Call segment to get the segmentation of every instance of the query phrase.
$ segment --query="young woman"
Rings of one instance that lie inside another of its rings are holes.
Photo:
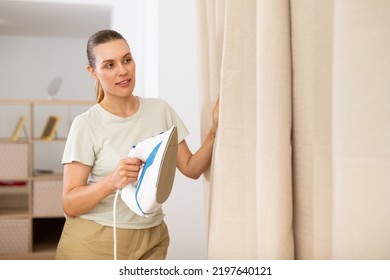
[[[193,155],[185,141],[188,131],[178,115],[165,101],[155,98],[144,98],[133,95],[136,79],[136,65],[127,42],[118,32],[111,30],[102,30],[91,36],[87,43],[88,71],[96,81],[97,103],[84,113],[75,118],[69,133],[62,160],[64,166],[63,209],[67,217],[57,250],[56,259],[113,259],[113,209],[115,192],[136,181],[142,164],[141,160],[127,157],[130,147],[141,140],[158,134],[168,129],[173,125],[177,126],[178,144],[177,167],[185,176],[196,179],[207,169],[211,161],[214,141],[218,124],[218,101],[213,111],[213,125],[201,147]],[[139,216],[130,210],[120,198],[116,203],[116,219],[117,259],[165,259],[169,243],[168,229],[163,219],[164,215],[162,210],[150,217]]]

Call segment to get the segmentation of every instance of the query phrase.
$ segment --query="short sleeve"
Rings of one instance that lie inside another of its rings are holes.
[[[178,143],[179,143],[185,139],[189,134],[189,132],[187,128],[184,123],[180,117],[172,107],[166,103],[169,109],[169,113],[172,124],[173,126],[174,124],[177,128],[178,134]]]
[[[76,161],[82,163],[86,165],[93,166],[95,159],[94,145],[93,136],[90,128],[85,120],[78,115],[73,121],[69,132],[64,151],[62,159],[62,164],[71,163],[72,161]]]

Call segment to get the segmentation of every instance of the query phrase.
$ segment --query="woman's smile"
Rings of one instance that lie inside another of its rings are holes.
[[[122,87],[126,87],[130,84],[131,80],[132,79],[127,79],[116,83],[114,84]]]

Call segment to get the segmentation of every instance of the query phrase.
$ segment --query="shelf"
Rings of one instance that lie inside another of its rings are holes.
[[[27,144],[31,143],[31,140],[28,138],[19,138],[18,140],[14,141],[9,138],[3,138],[5,137],[1,138],[0,139],[0,143],[4,143],[17,144]]]
[[[61,157],[69,130],[74,117],[94,105],[96,101],[86,100],[34,100],[0,99],[0,104],[2,112],[0,125],[2,129],[0,137],[0,181],[4,181],[0,189],[0,259],[18,259],[22,260],[35,259],[47,260],[54,259],[57,246],[65,220],[61,203],[63,178],[61,161]],[[61,120],[55,134],[54,138],[49,141],[39,138],[45,130],[48,119],[54,115],[59,116]],[[14,142],[10,136],[19,129],[19,138]],[[26,118],[21,132],[17,120]],[[11,186],[12,181],[21,185]]]
[[[72,100],[60,99],[56,100],[40,99],[28,100],[30,99],[0,99],[0,104],[15,105],[30,105],[28,104],[37,105],[90,105],[96,103],[95,101],[91,100]]]
[[[14,219],[15,218],[29,218],[29,200],[30,188],[29,184],[25,186],[0,186],[0,218],[6,218],[6,219],[10,218]]]
[[[57,246],[57,242],[46,242],[48,243],[44,243],[34,244],[34,250],[31,252],[26,254],[4,255],[0,255],[0,260],[54,260],[55,258],[56,250]]]
[[[16,219],[25,219],[30,218],[30,215],[28,209],[23,210],[21,209],[10,209],[4,210],[6,209],[0,209],[0,220],[3,219],[11,219],[9,218]]]
[[[55,255],[56,249],[55,247],[50,250],[41,251],[28,253],[27,254],[9,255],[0,255],[0,260],[53,260],[55,259]]]
[[[54,179],[52,180],[61,179],[62,181],[63,175],[62,173],[61,173],[54,173],[50,174],[34,174],[33,179],[34,180],[45,180]]]
[[[0,186],[0,195],[15,194],[28,194],[29,191],[28,186]]]
[[[32,141],[37,142],[46,142],[44,143],[53,142],[62,142],[66,141],[66,138],[62,137],[58,137],[57,139],[56,137],[50,140],[46,140],[39,138],[33,138]]]

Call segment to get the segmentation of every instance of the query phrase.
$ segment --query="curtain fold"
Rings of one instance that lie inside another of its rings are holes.
[[[208,217],[209,226],[208,247],[208,259],[390,259],[390,129],[390,33],[386,30],[390,23],[390,2],[383,0],[370,1],[358,0],[333,1],[329,0],[198,0],[197,4],[201,87],[202,133],[203,138],[211,124],[210,114],[218,93],[220,97],[220,124],[215,144],[212,166],[205,178],[206,198],[209,202]]]
[[[249,35],[254,25],[256,7],[252,1],[225,1],[225,12],[222,47],[222,60],[220,73],[221,115],[220,127],[224,133],[218,135],[215,145],[214,158],[227,164],[214,164],[211,185],[220,187],[211,188],[209,215],[209,258],[245,258],[249,255],[251,259],[256,256],[254,246],[247,241],[256,239],[256,232],[253,226],[253,220],[256,214],[253,210],[256,206],[253,194],[255,187],[255,166],[251,158],[247,156],[246,149],[255,146],[255,137],[251,137],[256,130],[254,108],[255,104],[254,100],[250,98],[255,87],[255,60],[253,56],[255,45],[255,36],[242,36],[243,32]],[[240,21],[240,26],[234,23]],[[233,222],[236,227],[231,227]],[[230,245],[226,246],[227,241]]]
[[[291,0],[291,29],[293,82],[292,96],[293,114],[293,157],[292,164],[294,172],[293,180],[294,198],[294,217],[295,253],[297,259],[327,259],[331,258],[332,226],[332,140],[332,123],[331,119],[332,93],[333,21],[333,1]]]
[[[291,144],[292,114],[292,75],[290,29],[290,10],[289,1],[283,0],[265,0],[257,1],[256,16],[256,48],[253,55],[256,56],[256,66],[254,70],[256,77],[255,87],[251,93],[253,101],[256,105],[251,113],[257,116],[255,129],[251,137],[256,139],[255,145],[247,149],[248,154],[252,154],[256,168],[254,172],[256,176],[254,197],[256,207],[251,210],[256,212],[256,219],[250,222],[256,226],[256,259],[294,259],[293,220],[292,189],[292,168],[291,164],[292,152]],[[236,97],[238,102],[240,97]]]

